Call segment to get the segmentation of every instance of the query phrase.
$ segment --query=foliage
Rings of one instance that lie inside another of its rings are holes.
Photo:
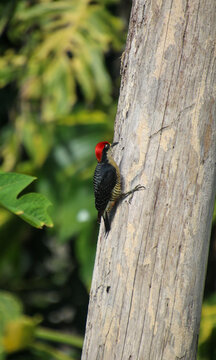
[[[21,144],[31,160],[26,164],[21,163],[18,167],[29,169],[42,166],[45,162],[52,148],[55,144],[55,128],[58,123],[70,125],[81,124],[104,123],[107,119],[107,107],[112,104],[111,89],[111,80],[106,70],[104,60],[104,52],[108,51],[110,45],[117,49],[121,48],[121,40],[119,34],[123,28],[120,20],[109,13],[103,1],[91,2],[87,0],[54,1],[53,0],[33,2],[29,1],[17,1],[15,8],[9,3],[4,11],[4,4],[0,7],[3,14],[2,23],[7,25],[7,35],[10,46],[2,49],[3,55],[0,60],[0,86],[5,87],[9,84],[15,83],[19,90],[15,112],[9,114],[14,124],[14,128],[6,127],[3,131],[0,139],[2,144],[1,150],[4,162],[4,170],[11,170],[21,159]],[[96,100],[99,106],[95,109],[91,107]],[[13,15],[7,13],[12,10]],[[2,33],[5,27],[2,25]]]
[[[52,222],[47,212],[47,207],[52,204],[41,194],[32,193],[26,194],[21,197],[17,198],[20,192],[33,181],[36,179],[30,176],[14,173],[6,173],[0,172],[0,205],[17,215],[32,225],[36,227],[41,228],[45,225],[51,227],[53,226]]]
[[[5,200],[4,206],[19,212],[14,206],[29,198],[30,194],[16,197],[36,176],[40,180],[30,184],[30,191],[45,194],[53,205],[48,209],[55,225],[52,229],[37,230],[32,228],[12,215],[5,208],[0,208],[0,286],[9,292],[17,294],[23,303],[27,317],[22,314],[23,323],[34,321],[34,314],[40,314],[43,318],[43,325],[49,330],[40,328],[35,323],[31,354],[24,352],[22,358],[41,359],[63,358],[68,359],[66,355],[46,343],[38,342],[43,336],[55,338],[56,332],[59,340],[63,331],[83,334],[96,244],[97,232],[96,216],[92,188],[92,175],[95,165],[94,147],[96,143],[102,139],[112,140],[113,124],[116,108],[115,87],[120,81],[108,72],[108,65],[119,62],[119,52],[122,48],[124,37],[122,21],[114,13],[117,1],[109,0],[66,0],[38,0],[10,0],[0,4],[1,17],[0,22],[0,95],[1,99],[0,118],[0,171],[7,172],[25,173],[29,176],[23,186],[12,190]],[[70,350],[70,358],[79,359],[80,350]],[[50,219],[41,220],[51,225]],[[14,321],[15,328],[21,324]],[[19,355],[15,354],[15,359],[19,360]]]
[[[2,171],[14,171],[40,176],[40,182],[33,188],[49,196],[53,206],[51,210],[56,228],[52,234],[61,241],[67,241],[73,236],[83,237],[83,233],[87,234],[96,215],[93,204],[91,179],[95,161],[93,150],[96,142],[103,138],[111,138],[115,107],[112,96],[112,82],[106,68],[104,54],[111,48],[120,49],[123,43],[122,22],[109,11],[107,5],[114,1],[97,1],[93,2],[85,0],[55,1],[50,0],[33,2],[21,0],[16,2],[12,1],[0,5],[2,15],[0,29],[2,35],[0,67],[0,85],[2,89],[2,97],[6,97],[6,108],[2,109],[5,124],[0,131],[0,150],[2,158]],[[11,219],[1,211],[0,216],[0,223],[6,225]],[[89,269],[84,279],[88,288],[90,283]],[[84,256],[80,256],[81,262]]]
[[[216,345],[215,341],[216,331],[216,296],[215,294],[211,296],[203,303],[202,312],[202,316],[201,321],[199,341],[199,345],[198,360],[214,360],[216,357]]]
[[[28,348],[32,349],[32,351],[37,351],[40,355],[45,352],[52,356],[53,359],[60,359],[64,360],[66,357],[59,351],[55,355],[55,351],[52,347],[40,343],[38,339],[48,340],[52,342],[60,342],[77,347],[82,347],[82,339],[79,337],[71,335],[63,334],[44,329],[38,326],[41,320],[39,317],[31,318],[24,315],[21,303],[17,298],[6,292],[0,291],[0,359],[4,360],[6,355],[15,352]],[[66,358],[71,360],[73,359],[68,357]]]
[[[214,205],[213,218],[213,224],[215,224],[216,222],[216,201]]]

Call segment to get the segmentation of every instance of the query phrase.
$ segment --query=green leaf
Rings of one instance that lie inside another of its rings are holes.
[[[3,347],[0,343],[0,360],[4,360],[5,358],[4,349],[3,351]]]
[[[0,291],[0,337],[2,337],[3,332],[6,325],[9,321],[15,320],[22,315],[22,306],[19,300],[6,291]]]
[[[5,291],[0,291],[0,360],[6,359],[5,358],[5,351],[3,337],[5,329],[5,328],[10,321],[15,320],[21,316],[22,310],[22,306],[18,299],[13,296],[9,293]]]
[[[200,328],[199,336],[198,351],[198,359],[200,360],[204,360],[211,359],[209,358],[215,359],[216,349],[215,343],[216,325],[216,294],[214,294],[205,300],[202,306],[202,312]]]
[[[18,318],[14,320],[14,319],[7,323],[5,329],[3,336],[3,345],[5,352],[10,353],[11,353],[24,349],[30,345],[31,345],[34,339],[35,328],[38,322],[38,321],[33,318],[31,318],[23,315]]]
[[[213,220],[212,220],[214,224],[216,221],[216,203],[215,201],[214,207],[213,216]]]
[[[23,349],[31,344],[34,338],[35,327],[39,324],[39,318],[31,318],[23,315],[23,310],[22,305],[16,297],[9,293],[5,291],[0,291],[0,360],[4,358],[4,353],[11,353]]]
[[[74,112],[68,115],[60,117],[58,120],[58,124],[63,125],[70,125],[68,126],[80,124],[78,125],[99,124],[106,124],[107,121],[108,123],[109,115],[104,112],[100,110],[93,110],[79,109],[76,113],[74,110]]]
[[[31,176],[15,173],[6,173],[0,172],[0,205],[1,205],[10,211],[19,216],[24,220],[33,226],[41,229],[44,225],[52,228],[53,224],[50,217],[47,212],[47,208],[51,205],[50,201],[44,196],[42,194],[32,193],[26,194],[18,198],[19,193],[27,186],[37,178]]]

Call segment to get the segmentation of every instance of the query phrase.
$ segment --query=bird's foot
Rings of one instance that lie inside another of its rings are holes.
[[[129,191],[125,193],[121,194],[121,198],[122,200],[126,198],[130,195],[131,195],[135,194],[133,193],[137,191],[144,190],[145,188],[145,186],[139,184],[139,185],[136,186],[136,187]],[[132,195],[129,201],[130,202],[132,198]]]

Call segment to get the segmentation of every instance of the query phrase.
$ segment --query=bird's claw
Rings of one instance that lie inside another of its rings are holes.
[[[145,188],[145,186],[139,184],[139,186],[138,184],[135,188],[128,192],[124,194],[122,194],[122,199],[124,199],[130,195],[131,195],[129,201],[130,204],[134,193],[134,192],[142,190],[146,189]]]
[[[134,191],[139,191],[143,189],[143,190],[146,189],[145,186],[138,184],[140,185],[137,185],[134,189]]]

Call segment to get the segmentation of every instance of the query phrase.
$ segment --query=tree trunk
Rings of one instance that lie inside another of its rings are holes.
[[[201,308],[216,184],[216,108],[215,104],[216,92],[216,2],[212,0],[134,0],[131,15],[126,49],[122,61],[122,78],[114,140],[120,143],[115,149],[115,160],[119,164],[124,183],[124,192],[139,184],[145,184],[146,190],[135,192],[131,200],[127,199],[119,204],[114,215],[109,236],[105,237],[103,223],[99,234],[82,359],[87,360],[172,360],[183,359],[192,360],[196,358]]]

